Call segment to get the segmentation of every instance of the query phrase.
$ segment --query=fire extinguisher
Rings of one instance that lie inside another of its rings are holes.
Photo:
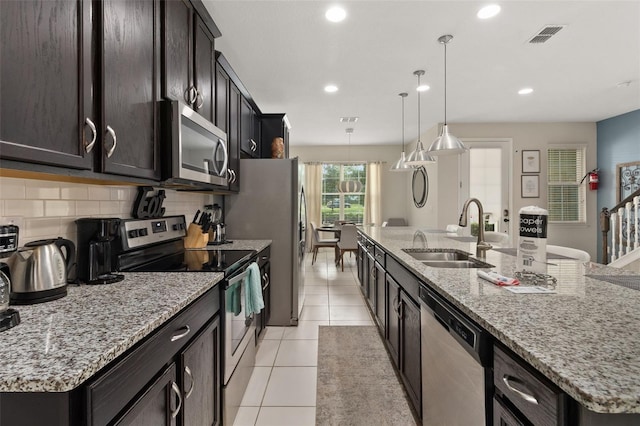
[[[586,179],[588,178],[589,189],[592,190],[596,190],[598,189],[599,179],[599,169],[597,168],[587,173],[582,179],[580,183],[581,183]]]

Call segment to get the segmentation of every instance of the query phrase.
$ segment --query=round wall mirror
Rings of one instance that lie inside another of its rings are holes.
[[[412,189],[413,199],[414,203],[417,208],[422,208],[426,203],[428,196],[429,188],[428,177],[426,169],[422,166],[415,170],[413,174],[412,185]]]

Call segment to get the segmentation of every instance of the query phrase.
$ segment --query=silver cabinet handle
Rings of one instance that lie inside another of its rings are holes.
[[[257,144],[253,139],[249,139],[251,146],[251,151],[255,152],[257,149]]]
[[[171,388],[175,395],[176,395],[178,402],[176,409],[171,412],[171,416],[172,418],[176,418],[182,406],[182,399],[180,389],[176,383],[172,381],[172,385]]]
[[[187,325],[181,328],[181,330],[185,330],[185,331],[179,334],[176,334],[171,337],[171,342],[174,342],[181,339],[186,336],[190,333],[190,327]]]
[[[97,137],[97,133],[95,125],[90,118],[86,117],[85,122],[89,127],[92,133],[92,137],[90,142],[85,146],[85,152],[88,153],[92,150],[95,144]]]
[[[185,100],[188,104],[192,104],[196,101],[197,95],[197,90],[194,86],[190,86],[185,92]]]
[[[231,170],[232,169],[227,169],[227,178],[229,181],[230,184],[231,182],[232,177]]]
[[[196,104],[196,109],[200,109],[203,106],[204,102],[203,96],[196,90],[196,96],[195,100]],[[198,101],[199,98],[199,103]]]
[[[193,392],[195,383],[193,377],[192,373],[189,367],[185,365],[184,370],[187,376],[188,374],[191,384],[191,385],[189,389],[186,393],[185,396],[185,400],[189,398],[192,393]]]
[[[106,129],[109,134],[111,135],[113,142],[112,146],[107,152],[106,156],[109,158],[112,156],[116,148],[117,144],[117,139],[116,134],[114,130],[111,126],[108,125]]]
[[[511,381],[521,384],[522,386],[526,385],[522,381],[514,377],[507,375],[503,375],[503,381],[509,390],[510,390],[525,400],[536,405],[539,404],[538,400],[532,395],[521,391],[511,385]]]
[[[235,170],[231,169],[230,171],[232,176],[231,183],[235,183],[237,179],[237,174],[236,176]]]

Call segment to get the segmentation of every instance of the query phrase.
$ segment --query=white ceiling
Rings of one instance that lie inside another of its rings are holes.
[[[442,34],[452,34],[454,38],[447,47],[447,122],[594,122],[640,108],[640,0],[618,1],[498,1],[502,8],[500,15],[488,20],[478,20],[475,12],[487,2],[455,1],[287,1],[203,0],[222,33],[215,45],[226,57],[263,112],[286,112],[292,125],[291,145],[330,145],[347,143],[346,126],[338,121],[341,116],[358,116],[351,144],[400,144],[402,129],[400,92],[409,92],[405,105],[405,137],[407,142],[417,137],[417,80],[412,72],[417,69],[427,70],[422,80],[432,88],[421,96],[421,131],[425,131],[444,119],[444,48],[436,41]],[[527,41],[548,24],[567,25],[545,44],[531,45]],[[349,13],[342,23],[331,23],[324,18],[325,9],[338,2]],[[337,84],[340,91],[327,95],[322,88],[329,83]],[[530,96],[520,96],[516,91],[527,86],[536,90]],[[617,87],[624,81],[632,81],[627,87]]]

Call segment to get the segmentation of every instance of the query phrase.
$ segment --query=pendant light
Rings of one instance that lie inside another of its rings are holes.
[[[402,99],[402,150],[400,159],[390,168],[390,171],[412,171],[414,168],[406,164],[404,145],[405,139],[404,124],[405,126],[404,113],[404,107],[405,99],[408,95],[408,93],[404,92],[399,94]]]
[[[410,154],[405,163],[412,167],[418,167],[426,164],[435,162],[435,159],[429,155],[427,151],[425,151],[423,145],[421,141],[420,118],[420,102],[421,92],[419,92],[417,97],[418,115],[418,139],[416,149]],[[418,89],[420,86],[420,77],[425,74],[425,70],[416,70],[413,74],[417,76],[418,82]]]
[[[338,191],[341,193],[358,193],[362,191],[362,183],[358,180],[347,179],[349,180],[344,180],[339,182],[338,187]],[[350,153],[351,135],[355,129],[351,128],[348,128],[344,131],[347,133],[349,142],[348,148],[347,159],[348,161],[350,158]]]
[[[444,45],[444,123],[439,137],[435,139],[427,151],[433,155],[449,155],[460,154],[467,150],[464,144],[456,137],[449,132],[446,115],[446,78],[447,74],[446,65],[446,52],[447,44],[453,39],[453,35],[444,35],[438,38],[438,42]]]

